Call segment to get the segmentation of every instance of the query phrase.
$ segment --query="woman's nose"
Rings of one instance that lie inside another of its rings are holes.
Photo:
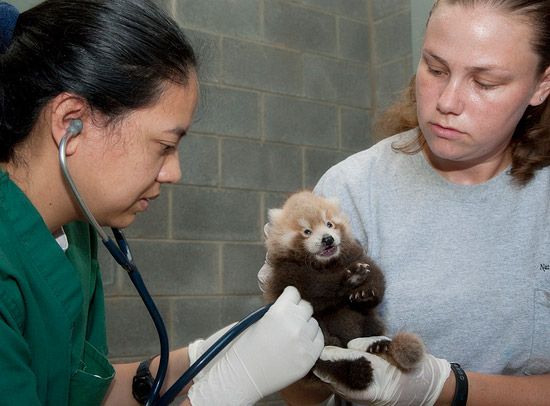
[[[461,113],[464,109],[464,105],[463,98],[461,94],[461,84],[457,81],[450,80],[446,84],[439,96],[437,107],[438,111],[444,114],[452,114],[457,115]]]
[[[157,181],[160,183],[177,183],[181,178],[181,171],[178,152],[177,151],[167,156],[162,167],[157,176]]]

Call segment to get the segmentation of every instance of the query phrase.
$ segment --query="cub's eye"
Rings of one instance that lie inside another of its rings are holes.
[[[303,231],[304,235],[308,236],[312,234],[312,230],[308,229],[304,229]]]
[[[329,221],[329,222],[326,223],[326,226],[329,228],[333,228],[334,226],[334,224],[333,223]]]

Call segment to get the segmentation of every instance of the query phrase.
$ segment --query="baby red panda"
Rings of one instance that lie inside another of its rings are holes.
[[[350,340],[360,337],[385,335],[385,327],[376,310],[383,297],[385,289],[384,275],[352,235],[346,217],[340,210],[337,201],[320,197],[308,191],[302,191],[292,195],[281,208],[269,210],[269,222],[266,226],[267,263],[271,266],[271,274],[263,283],[264,297],[270,302],[274,301],[289,284],[295,286],[303,298],[311,303],[316,318],[324,334],[325,344],[345,347]],[[392,341],[386,340],[379,341],[372,345],[369,351],[383,356],[398,367],[405,370],[414,367],[424,355],[424,345],[416,335],[408,333],[398,333]],[[357,360],[333,362],[318,360],[315,367],[328,373],[351,389],[358,390],[366,388],[372,380],[372,368],[366,358]],[[316,377],[311,373],[305,378],[309,381],[317,381]]]

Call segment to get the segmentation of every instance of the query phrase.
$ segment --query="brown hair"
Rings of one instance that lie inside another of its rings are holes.
[[[548,97],[541,105],[528,107],[519,122],[511,140],[512,162],[511,175],[518,184],[525,185],[532,179],[536,171],[550,165],[550,103]],[[465,7],[473,7],[480,4],[503,9],[511,13],[526,17],[534,30],[533,50],[538,54],[540,59],[537,73],[541,75],[550,65],[550,1],[546,0],[436,0],[429,16],[441,2],[461,5]],[[376,131],[379,136],[387,136],[418,127],[417,110],[415,95],[415,76],[413,76],[408,86],[402,94],[398,101],[384,112],[377,121]],[[425,144],[425,139],[419,129],[417,138],[409,144],[394,146],[396,150],[409,154],[413,154],[421,151]]]

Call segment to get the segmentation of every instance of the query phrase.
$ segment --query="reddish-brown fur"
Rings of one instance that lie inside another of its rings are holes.
[[[347,220],[335,202],[319,197],[308,191],[302,191],[291,196],[280,209],[270,210],[270,220],[266,232],[266,246],[268,250],[268,262],[273,270],[264,288],[264,297],[272,303],[288,285],[296,286],[303,298],[311,303],[317,320],[324,334],[325,344],[343,347],[352,339],[360,337],[384,335],[384,325],[376,310],[384,295],[385,283],[383,273],[366,254],[364,250],[351,234]],[[388,340],[372,346],[368,351],[390,355],[391,361],[403,369],[413,367],[423,355],[423,345],[419,338],[411,334],[395,337],[397,345],[392,345]],[[367,360],[361,359],[353,361],[327,362],[319,360],[315,367],[325,370],[349,387],[357,390],[366,388],[372,379],[372,370]],[[330,253],[337,244],[340,250],[336,254],[323,256],[324,251]],[[311,373],[306,379],[316,381]]]

